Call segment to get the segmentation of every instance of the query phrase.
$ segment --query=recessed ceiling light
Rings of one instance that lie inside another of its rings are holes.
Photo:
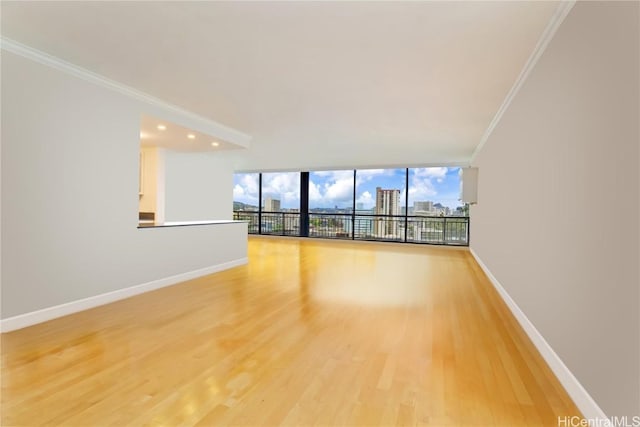
[[[216,147],[220,146],[219,145],[219,143],[214,141],[214,142],[211,143],[211,146]]]
[[[189,134],[186,136],[190,139],[194,139],[196,138],[194,134]]]
[[[157,127],[157,129],[162,131],[166,130],[166,126],[162,124],[159,124]]]
[[[141,139],[147,138],[148,135],[144,132],[141,131],[139,135]]]

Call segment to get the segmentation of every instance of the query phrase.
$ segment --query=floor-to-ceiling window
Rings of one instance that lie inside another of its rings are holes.
[[[263,173],[261,181],[262,208],[261,215],[261,234],[267,234],[292,235],[295,236],[300,235],[300,172],[277,172],[275,173]]]
[[[406,238],[408,242],[456,244],[467,244],[468,234],[467,208],[459,199],[460,195],[460,168],[454,167],[431,167],[429,168],[409,168],[408,173],[408,204],[407,233]]]
[[[356,212],[354,224],[355,239],[403,241],[405,232],[406,190],[406,168],[399,169],[356,169]]]
[[[340,238],[353,238],[353,220],[352,215],[354,207],[354,170],[340,170],[338,171],[313,171],[309,173],[309,187],[308,191],[309,211],[309,237]]]
[[[362,240],[375,240],[419,243],[468,245],[469,227],[468,209],[460,200],[460,169],[456,167],[432,167],[425,168],[366,169],[299,172],[239,173],[234,176],[234,218],[249,221],[249,233]]]
[[[248,229],[249,233],[255,234],[259,233],[260,188],[260,173],[235,173],[233,181],[233,205],[234,217],[239,220],[244,220],[249,222]]]

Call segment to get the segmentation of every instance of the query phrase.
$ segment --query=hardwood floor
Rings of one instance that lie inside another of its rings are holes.
[[[556,426],[558,417],[579,413],[468,252],[463,249],[375,243],[361,243],[251,237],[249,245],[250,264],[14,332],[2,334],[2,425],[122,426],[127,425],[305,425]]]

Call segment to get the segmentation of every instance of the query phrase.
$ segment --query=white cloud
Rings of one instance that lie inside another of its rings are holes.
[[[238,181],[234,186],[233,193],[234,201],[237,201],[257,206],[258,202],[258,174],[241,174]]]
[[[357,198],[356,203],[361,203],[366,210],[375,206],[375,201],[369,191],[365,191]]]
[[[315,171],[311,173],[309,185],[309,199],[312,207],[332,207],[336,205],[343,207],[351,206],[353,195],[353,170],[338,170],[334,171]],[[445,183],[450,168],[444,167],[410,169],[409,202],[410,207],[414,202],[427,200],[438,201],[444,197],[454,197],[448,194],[439,194],[438,189],[443,188],[439,184]],[[297,171],[290,173],[263,173],[263,198],[270,197],[280,199],[284,206],[295,206],[299,205],[300,175]],[[369,188],[375,183],[377,178],[393,176],[398,171],[393,169],[365,169],[357,171],[357,186],[359,195],[356,201],[368,209],[375,206],[374,192]],[[257,205],[259,190],[259,179],[257,173],[237,174],[233,191],[234,200]],[[403,190],[401,196],[403,203],[405,199]]]
[[[412,170],[415,176],[426,178],[426,177],[431,178],[444,178],[448,171],[448,167],[431,167],[427,168],[416,168]]]
[[[353,170],[341,170],[339,171],[315,171],[310,174],[309,197],[313,207],[332,207],[336,205],[342,206],[351,205],[353,197]]]
[[[390,169],[358,169],[357,172],[357,176],[366,177],[371,177],[381,175],[392,175],[394,170]]]
[[[413,169],[410,180],[409,199],[409,205],[412,206],[415,201],[427,201],[438,195],[434,182],[438,183],[442,183],[448,171],[448,167],[432,167],[430,168],[419,168]]]
[[[296,172],[292,172],[290,173],[265,173],[262,175],[263,179],[263,198],[270,197],[281,200],[282,203],[289,205],[296,204],[299,199],[300,184],[299,180],[300,174]]]
[[[234,199],[236,198],[240,198],[245,196],[245,192],[243,188],[243,187],[238,184],[236,184],[233,189],[233,195]]]
[[[365,169],[363,170],[357,170],[356,177],[356,185],[357,187],[363,183],[370,181],[377,176],[392,175],[394,170],[376,169]]]
[[[353,170],[331,170],[329,171],[314,171],[310,174],[313,176],[324,177],[328,177],[334,179],[340,179],[344,178],[353,177]]]
[[[322,200],[322,196],[319,189],[319,186],[314,183],[314,182],[310,180],[309,185],[309,201],[312,202],[319,202]]]
[[[353,178],[349,179],[342,179],[338,180],[333,183],[325,183],[325,198],[330,200],[334,200],[342,202],[352,200],[353,196]]]
[[[246,174],[242,177],[241,182],[245,191],[245,193],[253,195],[257,195],[259,190],[259,179],[258,174]]]

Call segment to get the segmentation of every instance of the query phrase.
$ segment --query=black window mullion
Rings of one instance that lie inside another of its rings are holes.
[[[352,216],[351,220],[352,224],[352,240],[355,240],[355,224],[356,202],[356,173],[357,173],[356,169],[354,169],[353,174],[353,197],[352,212]]]
[[[409,182],[409,168],[405,168],[405,211],[404,220],[405,224],[404,231],[404,242],[407,242],[408,230],[408,212],[409,206],[408,208]]]
[[[259,190],[258,211],[258,234],[262,234],[262,173],[259,173]]]
[[[299,229],[300,227],[299,233],[301,237],[308,237],[309,235],[309,174],[308,170],[307,172],[300,172],[300,203],[299,212],[300,210]]]

